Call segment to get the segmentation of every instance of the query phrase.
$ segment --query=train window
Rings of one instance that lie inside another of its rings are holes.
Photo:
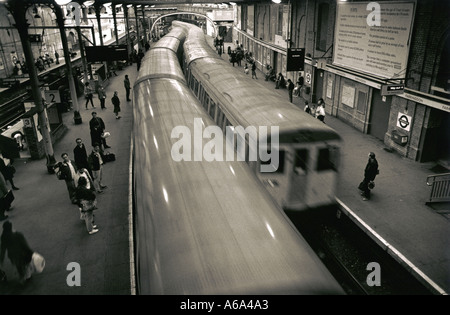
[[[220,107],[218,110],[216,124],[220,127],[222,128],[223,118],[223,114],[221,110],[220,111]]]
[[[215,121],[216,110],[216,106],[215,102],[211,99],[210,100],[210,104],[209,113],[210,117],[212,117]]]
[[[308,158],[308,150],[306,149],[295,150],[295,160],[294,171],[298,174],[304,174],[307,172]]]
[[[283,150],[279,150],[279,156],[278,154],[279,159],[278,164],[278,168],[272,173],[282,173],[284,172],[285,156],[285,151]],[[260,163],[262,165],[270,165],[272,164],[272,160],[270,158],[269,160],[264,162],[264,161],[261,160]],[[271,152],[272,151],[268,150],[268,154],[271,154]]]
[[[203,105],[206,111],[209,112],[209,108],[208,108],[210,100],[209,96],[205,93],[205,97],[204,100]]]
[[[199,85],[198,81],[194,78],[194,93],[197,97],[198,99],[198,91]]]
[[[317,165],[317,171],[330,170],[337,170],[338,149],[334,147],[329,147],[327,148],[323,148],[319,149]]]

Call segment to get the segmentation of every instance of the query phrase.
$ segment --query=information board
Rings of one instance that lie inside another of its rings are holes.
[[[390,2],[384,1],[379,3],[379,10],[372,11],[369,2],[338,2],[337,7],[333,55],[333,64],[357,70],[385,78],[404,77],[408,59],[409,45],[412,30],[415,2]],[[379,13],[379,25],[373,25],[371,17]]]

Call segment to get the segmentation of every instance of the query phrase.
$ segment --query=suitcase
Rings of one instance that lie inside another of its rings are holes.
[[[103,157],[103,159],[104,163],[111,162],[111,161],[115,161],[116,157],[115,159],[115,154],[113,153],[107,153],[109,154],[105,154]]]

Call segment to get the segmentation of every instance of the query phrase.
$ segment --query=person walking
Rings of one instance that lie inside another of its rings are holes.
[[[66,185],[69,195],[70,200],[73,204],[77,204],[77,201],[75,197],[76,182],[78,181],[77,169],[76,165],[74,161],[70,159],[67,153],[62,153],[61,156],[63,159],[63,161],[56,164],[55,167],[56,172],[59,173],[60,171],[59,179],[65,180]]]
[[[294,86],[293,82],[289,79],[287,81],[287,87],[289,96],[289,100],[292,104],[293,102],[293,91],[295,86]]]
[[[75,164],[78,170],[85,169],[92,175],[88,161],[88,157],[86,148],[81,138],[77,138],[76,141],[76,145],[74,149],[73,149]]]
[[[105,124],[102,118],[97,116],[97,112],[93,111],[95,112],[92,112],[92,118],[89,122],[91,139],[92,146],[96,145],[94,144],[99,144],[104,146],[104,148],[109,148],[111,147],[106,144],[106,139],[102,136],[105,129]]]
[[[3,176],[5,180],[10,182],[13,190],[19,190],[19,188],[15,186],[13,179],[14,175],[15,171],[16,172],[15,168],[11,164],[7,165],[2,157],[0,157],[0,171]]]
[[[89,156],[88,159],[93,175],[94,185],[97,192],[97,193],[101,193],[104,191],[101,189],[107,188],[107,186],[102,184],[102,171],[103,167],[102,166],[104,163],[100,152],[100,148],[99,144],[95,144],[92,152]]]
[[[374,181],[375,177],[379,174],[378,165],[378,163],[375,157],[375,153],[371,152],[370,152],[368,156],[369,158],[364,171],[364,178],[362,182],[360,184],[358,188],[362,191],[361,194],[363,197],[363,201],[365,201],[370,200],[371,196],[371,192],[369,186],[370,182]]]
[[[86,101],[85,106],[87,111],[88,107],[88,103],[91,102],[92,108],[96,108],[95,107],[93,103],[93,91],[91,87],[89,82],[86,82],[85,84],[84,93]]]
[[[251,67],[252,75],[252,80],[253,78],[257,79],[256,70],[256,62],[255,60],[252,64],[252,69]]]
[[[87,188],[87,181],[85,177],[80,177],[78,181],[78,186],[76,192],[76,196],[83,215],[83,219],[85,220],[86,228],[90,235],[97,233],[99,231],[97,227],[94,223],[94,215],[93,211],[97,209],[97,202],[95,192],[92,190]]]
[[[16,268],[20,278],[20,282],[23,283],[31,277],[31,273],[27,270],[32,260],[33,255],[34,251],[31,249],[22,233],[13,231],[12,224],[9,220],[3,223],[3,231],[1,236],[0,259],[0,265],[2,268],[6,252],[11,262]]]
[[[114,95],[111,100],[114,106],[114,110],[113,110],[116,116],[116,119],[120,119],[121,117],[120,115],[119,117],[120,107],[120,100],[118,96],[118,92],[116,91],[115,90]]]
[[[106,109],[105,104],[106,96],[106,92],[103,86],[104,85],[100,85],[98,89],[98,97],[100,101],[101,109]]]
[[[130,92],[131,88],[130,81],[128,75],[125,75],[124,84],[124,85],[126,92],[126,101],[131,101],[130,96]]]
[[[320,98],[318,102],[317,109],[316,107],[315,117],[324,123],[325,115],[325,111],[324,107],[325,105],[323,99],[324,98]]]

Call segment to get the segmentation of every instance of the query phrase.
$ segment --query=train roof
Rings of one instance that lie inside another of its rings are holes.
[[[170,153],[176,139],[171,137],[176,126],[189,126],[193,135],[193,120],[201,118],[203,128],[214,125],[185,84],[177,80],[153,78],[139,81],[134,87],[134,172],[137,233],[141,234],[137,250],[138,273],[150,282],[138,282],[141,293],[154,294],[341,294],[343,291],[320,260],[255,178],[244,162],[230,161],[185,161],[175,162]],[[192,140],[192,155],[204,149]],[[140,259],[148,259],[148,265],[139,263]]]
[[[279,126],[280,134],[285,134],[284,140],[299,138],[296,133],[309,134],[308,138],[303,136],[299,137],[310,141],[323,140],[336,140],[341,138],[336,131],[313,117],[286,100],[280,99],[280,95],[260,84],[255,80],[251,80],[242,72],[240,67],[232,67],[218,55],[206,41],[203,33],[201,38],[198,34],[194,37],[190,37],[190,32],[183,46],[188,67],[202,83],[209,86],[217,97],[214,101],[219,102],[229,118],[233,119],[233,124],[245,127],[252,126]]]
[[[137,84],[141,81],[151,78],[171,77],[182,82],[186,82],[184,75],[180,67],[179,60],[176,54],[173,50],[160,47],[156,47],[158,48],[153,48],[146,52],[142,60],[141,64],[141,68],[136,79],[135,84]]]

